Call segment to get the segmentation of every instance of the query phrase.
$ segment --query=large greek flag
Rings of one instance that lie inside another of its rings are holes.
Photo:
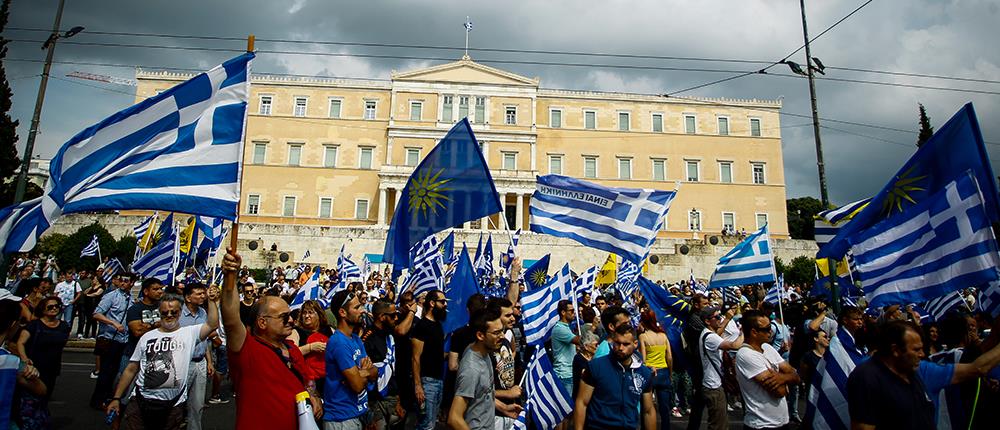
[[[862,287],[871,307],[923,302],[972,285],[982,285],[997,279],[998,256],[996,243],[976,179],[969,172],[960,175],[942,189],[903,211],[851,237],[850,242]]]
[[[854,338],[841,326],[831,341],[824,356],[820,360],[814,372],[807,399],[807,406],[805,423],[811,423],[814,429],[826,429],[845,430],[850,428],[851,424],[847,401],[847,380],[854,368],[866,359],[865,355],[856,347]]]
[[[210,216],[233,220],[237,214],[239,195],[239,175],[246,107],[249,89],[248,66],[254,54],[247,53],[111,116],[79,133],[62,146],[51,161],[50,177],[43,196],[23,204],[0,210],[0,243],[4,243],[3,252],[24,252],[32,249],[41,235],[63,214],[128,209],[150,209]]]
[[[544,348],[536,348],[535,354],[528,367],[528,374],[526,378],[526,392],[527,396],[526,409],[531,415],[536,427],[542,430],[549,430],[554,428],[572,413],[574,404],[572,395],[567,392],[561,381],[556,379],[553,366],[547,356]]]
[[[81,250],[81,254],[80,257],[91,256],[98,255],[100,251],[100,247],[97,235],[94,235],[91,242],[87,246]]]
[[[559,320],[558,302],[565,299],[571,299],[572,279],[568,263],[542,288],[528,291],[521,298],[523,313],[522,317],[526,341],[529,346],[541,345],[548,338],[552,329]]]
[[[172,277],[175,260],[174,260],[177,241],[175,232],[171,231],[168,236],[164,237],[152,248],[133,263],[132,270],[142,279],[154,277],[168,285],[172,284]]]
[[[773,258],[766,223],[761,229],[749,236],[738,244],[729,252],[720,259],[712,276],[709,283],[709,289],[776,281]]]
[[[537,176],[537,187],[530,204],[530,231],[572,239],[586,246],[614,253],[638,265],[642,263],[661,228],[664,219],[676,192],[644,189],[612,188],[560,175]]]

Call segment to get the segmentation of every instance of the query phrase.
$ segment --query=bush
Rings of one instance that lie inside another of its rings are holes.
[[[51,233],[43,236],[38,242],[34,250],[36,253],[47,255],[53,255],[60,249],[63,247],[68,236],[58,233]]]
[[[97,256],[89,257],[81,257],[80,253],[90,242],[93,236],[97,235],[100,246],[101,257],[111,257],[116,249],[116,241],[104,227],[96,222],[81,228],[76,232],[66,237],[59,248],[55,252],[58,265],[62,271],[73,269],[79,270],[83,269],[90,270],[95,270],[100,263]]]

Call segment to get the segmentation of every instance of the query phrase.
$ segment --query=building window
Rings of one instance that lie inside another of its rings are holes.
[[[663,132],[663,114],[652,114],[652,132]]]
[[[295,97],[294,102],[293,115],[297,117],[305,117],[307,110],[307,97]]]
[[[486,122],[486,110],[485,105],[486,97],[475,97],[475,117],[473,122],[482,124]]]
[[[516,106],[507,106],[505,109],[505,125],[516,125],[517,121],[517,110]]]
[[[292,196],[285,196],[283,203],[283,216],[288,217],[295,217],[296,201],[296,197]]]
[[[555,128],[560,128],[562,125],[562,110],[556,109],[551,109],[550,112],[550,127]]]
[[[752,167],[753,183],[756,184],[766,184],[765,167],[764,163],[751,163]]]
[[[289,144],[288,151],[288,166],[300,166],[301,162],[301,156],[303,145],[301,144]]]
[[[720,162],[720,182],[725,183],[732,183],[733,179],[732,178],[732,162]]]
[[[619,112],[618,115],[619,131],[628,131],[630,128],[630,114],[627,112]]]
[[[376,119],[377,101],[370,100],[365,101],[364,120],[372,120]]]
[[[596,129],[596,111],[587,110],[589,111],[584,111],[584,123],[585,129],[592,129],[590,130]]]
[[[632,159],[628,158],[618,158],[618,171],[619,179],[626,180],[631,179],[632,175],[631,173],[632,163],[631,164]]]
[[[685,134],[696,134],[696,117],[693,115],[684,115],[685,125]]]
[[[269,95],[265,95],[260,96],[259,113],[261,115],[271,115],[272,109],[272,104],[273,98]]]
[[[338,99],[329,99],[329,118],[340,118],[341,114],[342,100]]]
[[[765,213],[759,213],[757,214],[756,215],[756,225],[758,230],[768,223],[768,215]]]
[[[359,148],[359,169],[372,169],[373,148]]]
[[[513,152],[502,152],[503,161],[502,168],[505,170],[516,170],[516,157],[517,153]]]
[[[335,168],[337,164],[338,148],[337,146],[328,145],[324,147],[324,167],[331,168]]]
[[[729,117],[718,117],[718,134],[724,136],[729,135]]]
[[[584,178],[597,178],[597,157],[584,157]]]
[[[265,142],[255,142],[252,162],[254,164],[264,164],[265,162],[267,143]]]
[[[444,95],[442,103],[442,116],[441,120],[444,122],[449,122],[453,121],[453,95]]]
[[[405,162],[407,166],[415,166],[419,163],[420,157],[420,148],[406,148],[406,157]]]
[[[247,214],[255,215],[259,213],[260,203],[260,195],[256,195],[250,194],[252,195],[248,195],[247,204]]]
[[[688,213],[689,230],[694,231],[701,231],[702,227],[701,215],[700,211],[693,210]]]
[[[355,219],[362,220],[368,220],[368,211],[369,201],[365,199],[358,199],[356,202],[355,215]]]
[[[562,174],[562,155],[549,155],[549,174]]]
[[[686,163],[687,177],[687,181],[694,182],[699,181],[699,162],[695,161],[687,161]]]
[[[723,230],[726,231],[731,232],[735,231],[735,214],[730,212],[722,212],[722,218]]]
[[[422,118],[422,102],[418,101],[410,101],[410,121],[420,121]]]
[[[469,116],[469,102],[470,96],[459,96],[459,120],[460,120]]]
[[[751,136],[756,137],[760,137],[761,135],[760,119],[754,118],[750,118],[750,130]]]
[[[666,164],[665,160],[661,159],[653,159],[652,162],[652,179],[656,181],[662,181],[666,180]]]
[[[332,210],[333,198],[320,198],[319,209],[319,218],[331,218],[332,214]]]

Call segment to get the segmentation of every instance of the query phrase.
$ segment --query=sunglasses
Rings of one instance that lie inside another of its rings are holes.
[[[291,313],[289,312],[283,312],[285,313],[281,313],[276,316],[266,315],[262,315],[261,318],[272,318],[277,319],[281,321],[286,321],[290,319],[291,319]]]
[[[50,304],[52,305],[48,305],[44,308],[47,310],[58,310],[62,308],[62,306],[58,304]]]
[[[354,298],[356,298],[355,293],[351,292],[346,295],[344,300],[336,305],[337,306],[331,306],[332,309],[341,309],[349,302]]]
[[[769,323],[767,326],[761,327],[753,327],[753,329],[763,332],[767,332],[768,333],[772,331],[772,327]]]
[[[167,317],[176,316],[180,315],[181,310],[167,310],[167,311],[160,312],[162,316]]]

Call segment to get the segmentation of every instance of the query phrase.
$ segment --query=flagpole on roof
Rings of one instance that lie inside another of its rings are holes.
[[[240,141],[240,153],[238,191],[237,195],[236,216],[233,221],[231,229],[230,244],[230,248],[232,252],[236,252],[238,243],[239,221],[239,208],[241,207],[243,174],[243,158],[245,146],[247,114],[247,110],[244,110],[243,131],[243,137]],[[234,287],[237,280],[237,272],[225,273],[223,284],[226,287]],[[254,52],[255,36],[251,33],[247,38],[247,48],[246,52],[250,53]],[[248,63],[247,68],[247,86],[251,85],[250,67]]]

